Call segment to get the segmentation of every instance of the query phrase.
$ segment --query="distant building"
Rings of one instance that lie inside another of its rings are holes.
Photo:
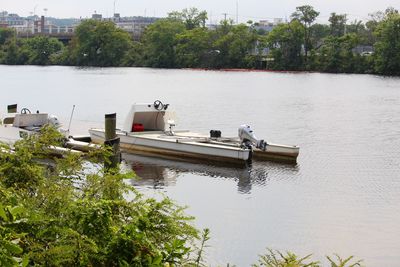
[[[6,11],[2,11],[1,13],[0,11],[0,24],[4,26],[4,27],[17,26],[21,26],[25,24],[26,24],[26,19],[19,16],[20,15],[14,14],[10,14]]]
[[[120,14],[119,13],[115,13],[113,17],[113,21],[115,22],[119,22],[121,19]]]
[[[374,49],[373,46],[367,45],[359,45],[352,49],[352,52],[357,54],[364,55],[372,55],[374,53]]]
[[[93,14],[92,15],[92,19],[97,20],[102,20],[102,14],[99,14],[95,13]]]
[[[268,47],[261,46],[261,43],[257,40],[253,48],[250,52],[251,55],[256,56],[256,55],[264,57],[269,55],[270,51],[270,48]]]
[[[0,27],[7,28],[11,28],[15,29],[18,36],[27,37],[32,34],[59,35],[72,35],[76,28],[82,21],[82,19],[75,19],[71,18],[67,19],[60,19],[56,18],[32,16],[24,18],[19,16],[16,14],[10,14],[6,11],[0,11]],[[130,33],[133,38],[137,40],[141,37],[146,27],[158,20],[160,18],[152,17],[143,17],[139,16],[127,17],[121,17],[119,13],[115,13],[112,18],[103,18],[102,14],[93,13],[91,19],[102,21],[113,21],[117,27]]]
[[[115,17],[114,15],[114,22],[118,28],[119,28],[126,31],[131,34],[134,39],[139,40],[142,35],[146,27],[152,24],[160,18],[150,17],[143,17],[139,16],[131,17]]]
[[[278,25],[283,23],[285,21],[281,18],[275,18],[274,17],[273,22],[271,22],[268,20],[261,20],[257,23],[255,23],[255,29],[258,31],[262,31],[266,32],[266,33],[271,31]]]
[[[206,24],[206,27],[210,30],[216,30],[218,28],[218,24]]]
[[[273,20],[273,24],[276,25],[278,25],[284,23],[284,22],[283,18],[274,18]]]

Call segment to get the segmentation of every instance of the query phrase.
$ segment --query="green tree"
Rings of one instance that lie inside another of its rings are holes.
[[[324,43],[324,39],[330,35],[330,29],[329,25],[316,23],[316,24],[311,25],[310,29],[311,35],[310,41],[313,48],[310,52],[308,62],[308,67],[310,70],[314,70],[318,71],[318,64],[319,66],[318,58],[319,52],[318,52],[320,48],[323,44]]]
[[[4,28],[0,28],[0,46],[4,45],[6,41],[12,38],[15,38],[15,31],[12,29]]]
[[[311,25],[319,15],[319,12],[315,11],[313,7],[309,5],[304,5],[302,6],[296,7],[296,12],[294,12],[291,16],[292,18],[301,22],[304,28],[304,46],[305,60],[307,64],[308,51],[311,49],[310,36],[311,36],[310,29]]]
[[[195,28],[201,27],[205,28],[206,20],[208,19],[206,11],[200,11],[196,8],[193,7],[189,9],[184,9],[180,12],[178,11],[174,11],[168,14],[168,18],[177,20],[182,21],[185,25],[187,30],[191,30]]]
[[[376,38],[375,33],[377,27],[379,23],[383,20],[384,16],[384,12],[377,12],[369,14],[369,18],[370,18],[365,24],[368,35],[368,40],[371,42],[369,42],[371,45],[375,43],[376,42]]]
[[[70,45],[70,62],[72,65],[85,66],[119,66],[123,60],[132,43],[131,37],[127,32],[117,28],[112,22],[107,22],[91,20],[88,20],[81,23],[75,30],[75,36]]]
[[[357,20],[357,19],[353,21],[346,25],[346,33],[354,33],[360,35],[364,34],[365,30],[366,30],[365,26],[361,20]]]
[[[314,24],[310,27],[311,37],[310,41],[313,48],[317,48],[322,44],[322,40],[328,36],[330,35],[330,29],[329,25],[316,23],[317,24]]]
[[[168,19],[161,19],[149,26],[147,28],[142,39],[143,45],[143,61],[144,65],[151,67],[172,68],[177,67],[176,50],[177,39],[177,35],[182,33],[185,31],[185,27],[184,23],[178,20]]]
[[[218,68],[245,68],[250,67],[255,64],[249,56],[256,45],[257,37],[257,33],[246,25],[245,24],[233,25],[229,22],[223,21],[218,30],[214,33],[213,51],[217,51],[216,59],[214,66]]]
[[[391,12],[386,14],[386,17],[377,25],[375,33],[377,38],[377,41],[375,45],[375,71],[380,74],[389,75],[400,75],[400,15],[396,12]]]
[[[271,31],[267,37],[268,45],[270,49],[270,58],[273,60],[271,66],[273,69],[280,70],[298,70],[302,68],[303,59],[301,53],[302,49],[302,45],[304,38],[304,32],[303,27],[298,20],[293,20],[292,22],[284,24],[280,24]]]
[[[333,36],[339,37],[344,35],[346,30],[347,17],[346,14],[341,14],[331,13],[331,15],[329,19],[330,25],[330,34]]]
[[[21,49],[28,53],[29,57],[27,64],[38,65],[47,65],[51,63],[51,56],[56,53],[60,53],[64,47],[63,43],[62,43],[55,38],[51,38],[42,36],[38,36],[24,40]]]
[[[143,54],[144,48],[142,43],[140,42],[134,41],[128,50],[121,64],[123,66],[135,66],[135,67],[144,65],[143,58]]]
[[[350,23],[346,25],[346,33],[352,33],[358,35],[360,39],[360,44],[372,46],[374,42],[373,39],[374,39],[373,34],[366,26],[362,21],[358,20],[355,20]]]
[[[181,67],[191,68],[196,67],[207,67],[211,63],[206,61],[209,59],[209,54],[212,53],[210,41],[210,35],[209,31],[205,28],[194,28],[196,29],[184,31],[183,33],[177,35],[176,55],[177,59],[177,64]]]
[[[319,50],[320,54],[319,59],[319,66],[317,66],[317,69],[327,72],[331,72],[335,73],[342,72],[348,73],[357,72],[363,69],[364,64],[357,55],[353,54],[353,49],[357,46],[359,42],[359,37],[355,34],[347,34],[341,37],[331,36],[324,39],[324,43]]]
[[[24,41],[20,39],[13,38],[8,40],[7,40],[3,47],[3,55],[1,61],[1,63],[9,65],[19,65],[28,64],[30,56],[30,51],[26,49],[23,49],[22,47],[25,41]]]

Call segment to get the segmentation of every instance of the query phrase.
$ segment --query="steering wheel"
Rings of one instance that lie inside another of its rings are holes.
[[[31,111],[27,108],[22,108],[21,110],[21,114],[31,114]]]
[[[160,100],[156,100],[155,102],[154,100],[154,106],[156,110],[160,110],[159,111],[164,109],[164,105],[163,104]]]

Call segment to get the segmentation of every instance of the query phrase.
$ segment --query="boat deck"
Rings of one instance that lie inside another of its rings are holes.
[[[217,140],[211,140],[208,136],[203,134],[185,131],[174,132],[174,135],[168,135],[163,132],[156,131],[158,132],[148,132],[130,133],[127,135],[136,137],[149,139],[154,140],[161,140],[174,143],[200,144],[203,146],[207,146],[215,148],[219,148],[231,150],[235,150],[242,149],[240,146],[239,141],[232,138],[220,138]]]

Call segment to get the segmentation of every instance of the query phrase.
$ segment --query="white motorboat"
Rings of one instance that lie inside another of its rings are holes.
[[[67,152],[76,152],[81,151],[86,152],[98,148],[98,146],[77,140],[75,140],[68,136],[69,130],[60,129],[61,125],[58,119],[55,115],[51,115],[47,113],[42,113],[38,111],[36,113],[32,113],[28,108],[23,108],[18,114],[17,109],[17,105],[8,105],[8,113],[0,119],[0,142],[2,142],[12,146],[17,141],[26,136],[37,133],[46,125],[51,125],[59,130],[63,134],[66,136],[64,144],[65,147],[49,147],[56,153],[63,154]]]
[[[1,118],[0,123],[0,141],[7,143],[11,145],[25,136],[34,133],[38,132],[42,127],[49,124],[55,126],[53,127],[59,128],[60,124],[57,117],[53,115],[49,115],[48,113],[40,113],[38,110],[36,113],[32,113],[29,109],[25,108],[21,109],[21,113],[17,113],[17,105],[10,105],[8,108],[9,112]]]
[[[211,130],[209,135],[201,134],[183,130],[174,130],[175,124],[173,117],[173,112],[169,111],[169,105],[161,102],[157,100],[153,103],[134,104],[131,109],[126,119],[122,130],[117,130],[116,134],[120,139],[120,145],[123,150],[140,154],[185,159],[190,158],[226,162],[240,162],[247,161],[251,159],[272,160],[282,160],[292,162],[296,162],[300,147],[268,143],[263,140],[257,139],[249,126],[243,124],[239,129],[239,136],[234,138],[222,137],[220,131],[216,130]],[[105,129],[93,128],[89,130],[92,142],[97,143],[104,143],[105,137]]]

